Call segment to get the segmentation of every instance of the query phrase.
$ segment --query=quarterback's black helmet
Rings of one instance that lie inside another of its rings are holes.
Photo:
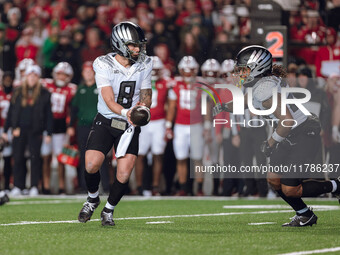
[[[120,23],[113,27],[111,35],[111,45],[114,51],[120,55],[125,57],[135,62],[140,62],[144,61],[146,54],[146,44],[147,40],[142,29],[138,25],[128,21]],[[133,44],[139,46],[140,50],[139,54],[137,58],[132,57],[132,53],[128,47],[129,44]]]
[[[265,48],[261,46],[256,45],[252,45],[242,49],[238,54],[236,58],[236,62],[235,67],[234,74],[238,74],[242,72],[246,74],[246,70],[243,68],[247,68],[249,73],[246,77],[243,77],[244,81],[241,83],[246,87],[253,85],[252,81],[257,77],[269,71],[271,71],[272,67],[272,54]]]

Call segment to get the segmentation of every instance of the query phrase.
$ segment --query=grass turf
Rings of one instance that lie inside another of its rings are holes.
[[[218,216],[168,218],[152,219],[132,219],[116,220],[116,227],[102,227],[99,221],[90,221],[85,224],[73,223],[38,224],[10,226],[2,226],[1,224],[25,221],[56,221],[75,220],[82,205],[81,200],[75,200],[55,198],[61,203],[55,204],[25,204],[29,202],[50,200],[37,198],[28,200],[14,200],[14,202],[23,202],[24,204],[8,204],[0,207],[0,254],[85,254],[180,254],[274,254],[336,247],[340,247],[340,210],[324,211],[315,211],[319,218],[318,223],[312,227],[296,228],[282,228],[281,224],[288,221],[294,212],[284,212],[264,214],[249,214]],[[288,209],[223,209],[224,205],[256,205],[285,204],[279,200],[159,200],[131,201],[122,200],[115,212],[114,218],[139,217],[174,215],[210,214],[216,213],[239,212],[275,211]],[[330,201],[311,201],[307,204],[320,205],[339,205],[336,200]],[[99,219],[100,212],[105,204],[105,198],[93,215],[93,219]],[[276,222],[276,224],[251,226],[247,224],[256,222]],[[171,221],[171,224],[145,224],[153,221]]]

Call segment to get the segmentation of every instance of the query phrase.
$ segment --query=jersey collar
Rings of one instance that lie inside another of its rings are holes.
[[[114,56],[112,56],[115,67],[117,67],[117,68],[121,73],[127,77],[131,77],[137,70],[139,66],[139,64],[137,63],[134,64],[128,68],[127,68],[120,64]]]

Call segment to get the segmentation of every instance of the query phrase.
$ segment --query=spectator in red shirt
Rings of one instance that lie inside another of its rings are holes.
[[[307,10],[307,21],[306,25],[301,28],[299,36],[297,39],[307,44],[312,45],[300,49],[292,53],[305,60],[308,65],[313,65],[315,61],[316,54],[319,48],[318,47],[323,41],[325,37],[326,28],[323,24],[318,12],[311,10]]]
[[[84,46],[81,51],[81,55],[82,63],[84,63],[87,61],[94,61],[98,56],[107,54],[106,53],[106,48],[105,48],[103,43],[100,39],[100,33],[98,28],[94,27],[87,29],[86,34],[86,42]]]
[[[108,4],[110,9],[109,13],[110,19],[111,20],[112,20],[114,26],[120,22],[130,18],[133,16],[133,12],[128,8],[125,1],[119,0],[110,0]],[[115,17],[117,13],[119,15],[118,19],[119,21],[122,16],[125,16],[125,19],[118,22],[114,20],[117,18]]]
[[[106,6],[102,5],[97,8],[97,18],[95,22],[94,23],[99,29],[105,38],[109,38],[110,37],[112,28],[111,27],[111,23],[109,19],[108,13],[109,9],[108,6]]]
[[[315,60],[316,74],[317,77],[324,77],[324,78],[330,75],[327,71],[332,72],[336,71],[337,66],[339,66],[340,56],[340,45],[336,44],[337,39],[337,35],[335,30],[332,28],[328,28],[326,32],[326,45],[319,48],[318,52],[317,52]],[[332,66],[332,62],[334,65],[334,70],[330,70],[329,65],[330,63]]]
[[[117,24],[126,20],[127,20],[127,16],[125,11],[121,9],[116,11],[114,17],[113,15],[112,22],[113,26]]]
[[[155,46],[154,51],[155,55],[159,57],[163,63],[164,67],[163,72],[163,76],[166,77],[172,77],[176,71],[175,62],[170,56],[170,52],[168,47],[167,44],[164,44],[162,43]]]
[[[180,13],[176,21],[176,25],[181,27],[186,25],[189,24],[189,17],[194,14],[200,14],[200,11],[196,4],[195,0],[185,0],[184,5],[184,10],[180,12]]]
[[[36,3],[32,7],[28,9],[27,17],[30,19],[34,17],[41,19],[45,25],[47,24],[51,16],[52,12],[52,8],[50,5],[49,0],[37,0]]]
[[[28,27],[23,30],[22,35],[19,39],[16,44],[16,50],[15,48],[17,59],[17,63],[24,59],[25,58],[30,58],[36,61],[36,57],[39,49],[37,45],[33,42],[33,32],[34,32],[32,27]]]

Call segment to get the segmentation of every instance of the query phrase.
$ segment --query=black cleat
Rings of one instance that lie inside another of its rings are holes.
[[[0,206],[8,202],[9,202],[9,198],[7,194],[3,192],[1,193],[0,191]]]
[[[291,217],[291,222],[283,224],[282,227],[299,227],[312,226],[313,224],[317,224],[317,220],[318,218],[313,212],[312,216],[309,217],[301,215],[302,216],[295,215],[292,219]]]
[[[102,226],[115,226],[115,224],[113,218],[113,210],[108,212],[105,210],[105,206],[101,213],[101,218]]]
[[[80,212],[78,216],[79,223],[80,222],[85,223],[89,220],[90,220],[92,215],[93,215],[94,210],[99,206],[100,202],[99,196],[97,201],[97,199],[95,199],[95,203],[90,197],[88,197],[86,202],[83,205],[83,207]]]

